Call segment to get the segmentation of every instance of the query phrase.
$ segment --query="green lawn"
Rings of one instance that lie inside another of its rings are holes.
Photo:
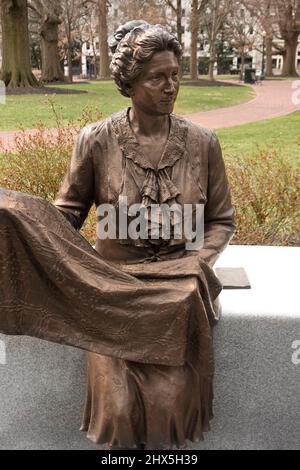
[[[229,74],[225,75],[215,75],[215,79],[218,81],[225,80],[225,81],[229,81],[233,80],[235,81],[239,81],[240,77],[239,74]],[[205,76],[199,76],[199,78],[209,79],[208,75],[203,75]]]
[[[72,85],[72,88],[89,91],[85,94],[61,95],[62,94],[55,95],[56,106],[64,122],[80,117],[85,107],[88,107],[94,110],[98,109],[102,114],[105,117],[129,105],[130,100],[121,96],[117,90],[114,83],[110,81],[95,82],[87,84],[80,84]],[[25,128],[34,128],[40,120],[48,127],[53,127],[55,122],[52,110],[46,95],[28,95],[13,95],[7,96],[6,105],[0,105],[0,130],[13,130],[17,129],[21,126]],[[192,87],[181,87],[175,110],[179,114],[187,114],[192,112],[209,110],[236,104],[250,100],[253,96],[252,88],[246,87]],[[70,85],[61,85],[60,88],[70,88]]]
[[[275,149],[284,157],[294,162],[299,164],[300,160],[300,111],[290,115],[278,118],[262,121],[255,123],[225,129],[221,129],[217,131],[224,153],[225,157],[230,158],[236,155],[245,155],[255,153],[258,149],[267,150],[271,148]]]
[[[300,80],[300,76],[296,77],[290,77],[292,76],[286,77],[278,76],[274,76],[272,77],[267,77],[266,80],[289,80],[291,81],[296,80]]]

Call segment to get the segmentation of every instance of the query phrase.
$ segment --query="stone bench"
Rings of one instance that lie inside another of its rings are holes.
[[[298,292],[300,257],[300,248],[256,247],[230,246],[218,261],[218,266],[245,267],[252,286],[251,290],[224,290],[221,295],[223,310],[222,319],[215,330],[215,349],[216,365],[214,419],[211,427],[213,432],[206,434],[205,442],[189,447],[196,449],[300,449],[299,367],[300,357],[300,313]],[[0,334],[0,449],[98,449],[102,447],[91,444],[79,430],[84,397],[85,379],[85,353],[79,350],[25,337],[7,337]]]

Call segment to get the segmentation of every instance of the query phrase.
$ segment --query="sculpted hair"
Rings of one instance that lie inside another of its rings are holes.
[[[153,55],[158,52],[168,51],[172,51],[180,62],[182,55],[182,48],[176,37],[161,25],[150,25],[145,23],[140,26],[135,27],[122,38],[119,43],[113,56],[110,68],[113,77],[118,89],[123,96],[130,97],[128,89],[130,84],[138,78],[142,73],[144,64],[152,59]]]

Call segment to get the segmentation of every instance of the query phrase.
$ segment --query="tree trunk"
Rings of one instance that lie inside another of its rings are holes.
[[[245,51],[243,47],[243,50],[241,52],[241,65],[240,76],[240,80],[243,81],[244,76],[245,60]]]
[[[28,21],[27,0],[0,0],[1,10],[2,38],[2,69],[0,77],[8,88],[27,87],[38,87],[38,82],[32,72],[31,65],[28,26]]]
[[[216,45],[217,31],[218,29],[216,24],[218,11],[218,7],[215,1],[214,1],[211,6],[212,10],[212,21],[210,39],[210,48],[209,69],[209,78],[212,82],[214,79],[214,66],[216,58]]]
[[[266,76],[269,77],[273,76],[273,37],[267,37],[266,40]]]
[[[212,37],[211,42],[210,52],[209,67],[209,79],[210,81],[214,81],[215,80],[214,73],[214,67],[216,60],[216,38],[214,37]]]
[[[177,38],[183,50],[184,46],[184,43],[182,39],[183,32],[182,27],[182,2],[181,0],[177,0],[176,10],[177,26]],[[183,62],[181,63],[180,74],[180,78],[182,78],[183,74]]]
[[[82,63],[82,53],[80,52],[79,68],[79,74],[81,77],[83,72]],[[81,46],[81,51],[82,49],[82,44]]]
[[[209,71],[208,76],[209,74],[209,79],[210,81],[214,81],[215,80],[214,75],[214,67],[215,61],[214,59],[210,59],[209,62]]]
[[[68,82],[71,83],[73,82],[73,78],[72,61],[72,40],[70,36],[68,39],[67,62],[68,64]]]
[[[178,40],[181,46],[183,47],[182,36],[182,4],[181,0],[177,0],[176,12],[177,20],[177,34]]]
[[[60,62],[58,47],[58,25],[61,23],[57,17],[46,17],[44,21],[41,29],[42,45],[42,80],[45,82],[64,81],[64,74],[61,67]]]
[[[108,37],[107,14],[107,7],[106,0],[98,0],[99,14],[99,36],[100,58],[100,78],[110,78],[109,62],[108,41]]]
[[[191,77],[192,80],[198,80],[198,60],[197,53],[198,39],[199,25],[198,0],[192,0],[191,25],[191,61],[190,65]]]
[[[282,76],[291,76],[296,77],[298,76],[296,68],[296,55],[298,43],[298,39],[299,35],[298,32],[290,32],[285,40],[286,52],[285,56],[284,57],[284,62],[283,67]]]

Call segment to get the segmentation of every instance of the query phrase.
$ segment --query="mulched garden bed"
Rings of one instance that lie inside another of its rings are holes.
[[[205,87],[209,86],[214,87],[225,87],[240,86],[244,86],[238,82],[236,83],[231,83],[224,81],[211,81],[207,79],[192,80],[184,79],[182,80],[181,81],[181,85],[184,86],[194,86]]]
[[[6,95],[13,95],[34,94],[44,94],[42,95],[48,94],[46,95],[53,94],[83,94],[88,93],[87,91],[68,88],[69,89],[61,88],[49,87],[41,86],[43,87],[32,88],[28,87],[28,88],[21,87],[19,88],[11,89],[7,88],[6,91]]]

